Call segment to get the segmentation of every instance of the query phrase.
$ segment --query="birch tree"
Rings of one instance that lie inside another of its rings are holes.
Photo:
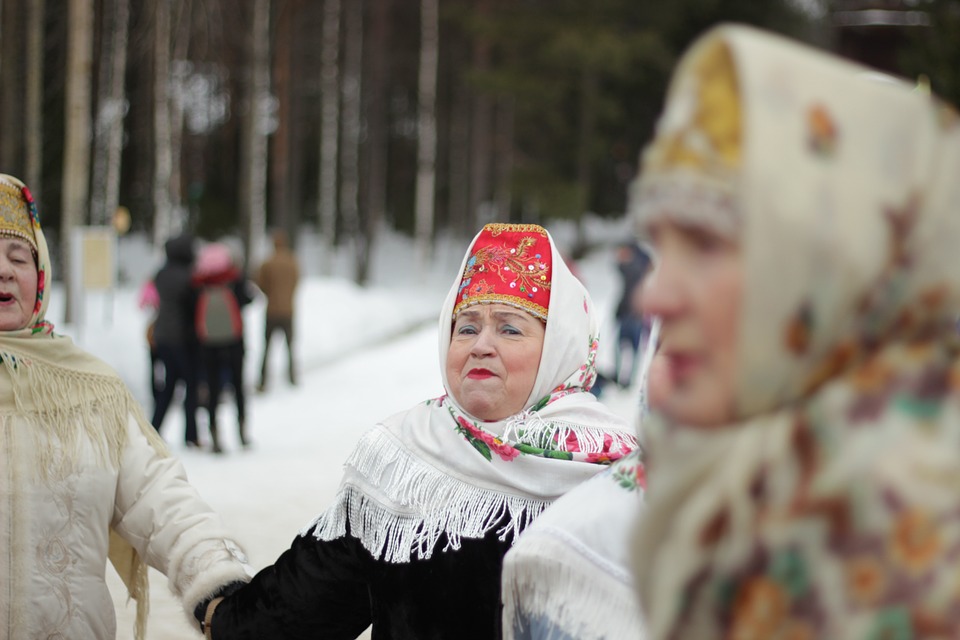
[[[439,36],[438,21],[438,0],[421,0],[421,42],[418,84],[418,147],[417,175],[415,193],[415,229],[418,263],[421,270],[425,269],[432,255],[436,168],[436,142],[437,138],[435,109],[436,101]]]
[[[172,0],[155,0],[154,29],[154,158],[153,193],[154,215],[153,237],[154,245],[159,247],[168,238],[179,230],[179,221],[174,220],[170,189],[172,172],[172,153],[170,133],[171,124],[169,92]]]
[[[118,207],[119,201],[120,175],[123,138],[123,123],[127,108],[127,103],[124,82],[126,68],[129,13],[129,0],[111,0],[112,6],[103,13],[104,29],[100,57],[98,105],[95,132],[91,209],[92,222],[96,224],[107,224]]]
[[[34,0],[27,5],[26,62],[27,66],[25,96],[25,170],[24,179],[29,186],[35,199],[39,200],[42,192],[43,126],[43,92],[44,22],[45,0]]]
[[[324,0],[324,6],[321,75],[321,130],[320,143],[318,215],[321,239],[324,246],[322,270],[325,275],[331,274],[333,269],[333,256],[337,214],[337,177],[339,114],[339,59],[340,0]]]
[[[90,105],[93,38],[93,0],[70,0],[68,7],[68,48],[66,82],[64,150],[61,213],[61,261],[66,274],[72,263],[71,237],[76,226],[84,222],[88,196],[90,141]],[[65,323],[74,322],[74,292],[73,281],[69,276],[66,281]]]
[[[240,205],[242,211],[244,255],[249,264],[252,250],[259,246],[265,230],[266,214],[267,149],[266,121],[270,95],[270,61],[269,56],[270,16],[271,0],[253,0],[253,8],[249,34],[249,73],[247,85],[247,113],[241,133],[241,162]]]
[[[345,37],[343,76],[341,88],[342,111],[341,122],[341,150],[340,213],[345,233],[354,248],[354,256],[358,259],[365,251],[360,231],[358,206],[361,111],[361,92],[363,37],[363,3],[357,0],[346,2],[344,19]],[[355,269],[355,278],[359,274],[360,269]]]

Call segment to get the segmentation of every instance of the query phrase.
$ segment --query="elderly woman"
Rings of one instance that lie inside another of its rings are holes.
[[[246,563],[237,545],[225,535],[220,520],[190,487],[180,464],[171,457],[123,383],[107,365],[75,346],[69,338],[53,333],[53,326],[44,319],[49,299],[51,275],[48,250],[29,190],[15,177],[0,175],[0,444],[0,618],[4,638],[116,638],[115,611],[104,579],[108,554],[139,604],[136,637],[144,637],[147,595],[146,563],[168,576],[170,586],[191,613],[198,604],[248,576]]]
[[[954,325],[960,299],[960,271],[956,257],[960,239],[960,121],[953,110],[921,90],[776,36],[727,25],[705,35],[679,63],[655,140],[645,153],[636,215],[655,245],[659,263],[643,298],[647,313],[660,317],[668,386],[650,397],[663,422],[650,442],[648,503],[634,543],[637,581],[651,638],[960,638],[960,507],[960,371]]]
[[[337,500],[298,536],[276,563],[260,572],[248,586],[198,612],[210,637],[220,639],[355,638],[372,624],[374,637],[381,639],[494,639],[500,636],[500,574],[503,555],[520,532],[560,495],[636,447],[631,428],[587,393],[595,377],[596,328],[593,304],[583,286],[571,275],[546,230],[535,225],[490,224],[472,242],[439,317],[441,374],[448,395],[422,403],[377,425],[363,437],[348,461]]]

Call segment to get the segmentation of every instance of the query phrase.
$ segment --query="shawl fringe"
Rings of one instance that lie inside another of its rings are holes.
[[[305,536],[311,531],[319,540],[332,540],[346,535],[349,521],[350,531],[375,558],[391,563],[408,563],[415,553],[418,559],[430,559],[442,535],[448,538],[443,550],[460,548],[462,538],[481,538],[501,523],[497,531],[500,540],[515,539],[548,505],[547,501],[489,490],[457,479],[423,462],[398,445],[395,438],[378,428],[369,432],[360,442],[347,462],[348,471],[333,505],[300,532]],[[366,491],[366,483],[378,489]]]
[[[0,352],[0,361],[9,376],[13,410],[4,419],[24,420],[32,437],[31,455],[36,457],[35,471],[42,480],[62,479],[72,473],[81,458],[83,442],[90,442],[98,464],[119,467],[121,454],[127,442],[127,425],[131,415],[151,445],[163,457],[169,456],[166,445],[146,418],[141,407],[132,396],[123,381],[114,374],[79,370],[5,349]],[[149,586],[147,565],[131,545],[111,531],[108,556],[128,590],[128,598],[136,600],[137,609],[134,633],[136,640],[144,640],[149,612]]]
[[[562,636],[584,640],[602,640],[608,638],[644,638],[642,617],[631,581],[623,569],[601,559],[575,539],[565,535],[563,541],[552,535],[537,535],[539,554],[525,555],[519,547],[507,555],[502,576],[504,609],[503,614],[505,640],[523,636],[523,620],[548,621],[554,631],[563,631]],[[564,563],[552,560],[562,556],[566,559]]]
[[[25,420],[34,436],[34,451],[37,458],[36,468],[44,479],[67,477],[79,460],[81,442],[92,442],[99,463],[119,467],[121,453],[127,442],[127,421],[132,413],[150,443],[163,456],[169,455],[164,443],[146,419],[140,406],[132,397],[124,383],[117,376],[79,371],[23,356],[7,349],[0,353],[0,360],[10,377],[13,398],[14,414],[19,419]],[[55,448],[46,443],[46,436],[52,436],[60,446]],[[50,398],[58,398],[57,402],[50,402]]]
[[[563,420],[544,420],[538,412],[526,410],[508,421],[502,439],[513,444],[524,444],[543,449],[574,452],[631,451],[637,447],[637,439],[635,434],[597,427],[590,427]]]

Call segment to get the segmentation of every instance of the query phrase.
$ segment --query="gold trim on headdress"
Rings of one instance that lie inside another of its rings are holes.
[[[663,215],[712,228],[724,235],[736,237],[739,227],[739,211],[736,205],[735,181],[740,169],[742,148],[742,114],[736,70],[731,51],[725,43],[717,41],[707,45],[688,65],[676,81],[654,139],[644,152],[638,187],[632,195],[631,210],[636,222],[642,226],[649,220]]]
[[[23,195],[22,188],[6,179],[0,179],[0,237],[9,237],[22,240],[28,244],[36,256],[38,250],[34,232],[31,223],[28,208],[28,204]]]

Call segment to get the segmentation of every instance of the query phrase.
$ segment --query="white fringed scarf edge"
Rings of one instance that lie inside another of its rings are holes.
[[[444,533],[448,539],[443,550],[460,548],[462,538],[481,538],[506,519],[497,531],[500,540],[513,539],[540,514],[550,501],[494,491],[462,481],[427,463],[398,445],[396,440],[379,425],[362,439],[346,463],[348,468],[334,504],[300,533],[304,536],[311,531],[319,540],[331,540],[346,535],[349,521],[350,531],[374,557],[390,563],[406,563],[413,558],[430,559]]]
[[[512,460],[501,460],[495,452],[488,461],[455,429],[455,423],[443,400],[425,402],[370,429],[360,440],[346,462],[344,476],[333,504],[300,532],[327,541],[350,535],[358,539],[374,558],[390,563],[405,563],[414,558],[429,559],[437,549],[443,535],[447,540],[440,550],[459,549],[463,538],[481,539],[494,530],[500,540],[513,542],[555,499],[607,467],[580,460],[562,460],[523,454]],[[579,393],[560,399],[541,410],[536,429],[544,438],[549,424],[555,433],[575,434],[582,446],[591,442],[597,445],[593,452],[620,448],[624,454],[637,447],[636,435],[626,423],[586,393]],[[491,434],[505,429],[504,423],[489,426]],[[524,413],[505,423],[517,426]],[[573,420],[559,418],[565,414]]]
[[[644,640],[643,623],[632,580],[624,568],[599,558],[591,549],[564,531],[553,529],[541,529],[536,532],[537,553],[525,553],[522,545],[511,551],[503,570],[504,638],[524,637],[524,620],[537,622],[567,637],[582,640],[601,640],[605,638],[629,638]],[[565,558],[564,562],[556,561],[561,557]],[[605,579],[596,579],[599,573]],[[591,586],[584,589],[585,582]],[[556,606],[561,602],[567,605]]]

